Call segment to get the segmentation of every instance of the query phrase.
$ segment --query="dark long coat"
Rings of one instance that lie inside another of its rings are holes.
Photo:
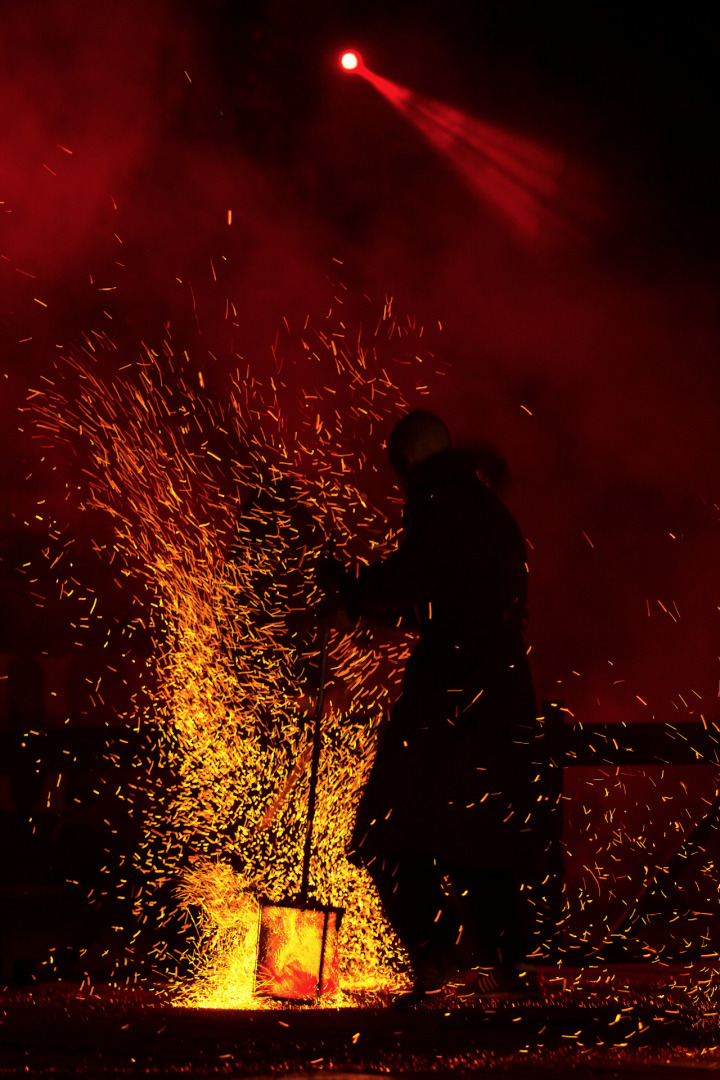
[[[384,731],[358,812],[349,857],[366,864],[375,857],[410,850],[422,850],[455,863],[486,868],[515,868],[529,861],[541,793],[541,770],[534,692],[522,636],[526,595],[526,559],[523,538],[510,512],[477,477],[471,456],[461,451],[445,450],[412,470],[404,519],[406,537],[394,553],[346,582],[342,595],[350,615],[393,620],[413,611],[419,627],[419,641],[407,663],[402,690]]]

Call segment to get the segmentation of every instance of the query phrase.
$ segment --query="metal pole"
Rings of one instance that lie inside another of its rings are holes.
[[[325,677],[328,647],[329,627],[323,633],[320,652],[319,671],[319,681],[314,720],[313,745],[308,802],[308,809],[303,861],[301,889],[299,899],[299,904],[304,905],[308,902],[309,872],[312,851],[313,828],[316,805],[316,797],[321,745],[321,726],[325,689]]]

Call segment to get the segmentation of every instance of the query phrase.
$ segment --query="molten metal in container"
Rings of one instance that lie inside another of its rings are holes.
[[[337,950],[337,940],[343,909],[308,902],[309,876],[321,741],[321,732],[328,639],[327,629],[323,635],[320,653],[318,697],[316,701],[307,821],[304,846],[301,891],[297,902],[288,901],[275,904],[261,903],[255,993],[265,996],[289,999],[304,999],[335,995],[339,989],[339,966]]]
[[[339,991],[339,965],[337,947],[337,937],[343,909],[326,906],[306,906],[288,903],[284,904],[263,904],[261,908],[255,992],[260,995],[288,999],[303,999],[332,996]]]

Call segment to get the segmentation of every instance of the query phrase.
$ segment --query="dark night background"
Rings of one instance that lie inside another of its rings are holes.
[[[720,662],[718,275],[720,230],[717,126],[720,14],[708,4],[536,3],[508,0],[432,3],[92,3],[88,0],[30,0],[0,5],[0,335],[4,389],[2,400],[3,675],[19,657],[45,665],[45,724],[61,724],[68,710],[92,726],[126,705],[129,691],[119,679],[100,704],[90,694],[105,663],[98,640],[76,651],[64,612],[34,607],[48,586],[28,582],[21,563],[45,544],[48,517],[64,521],[88,556],[75,575],[103,578],[91,555],[88,520],[67,511],[65,459],[41,461],[17,413],[59,349],[90,328],[106,330],[133,357],[139,340],[158,341],[168,320],[177,343],[199,358],[211,390],[222,397],[229,372],[226,296],[237,306],[232,348],[262,369],[283,316],[292,323],[327,309],[332,259],[341,259],[344,284],[444,328],[434,347],[453,367],[430,406],[443,415],[459,440],[487,438],[506,452],[515,480],[507,498],[531,545],[531,651],[540,698],[561,693],[576,717],[595,721],[716,719]],[[338,71],[338,52],[358,47],[372,71],[562,154],[595,177],[600,208],[583,244],[556,251],[525,246],[367,82]],[[687,797],[670,816],[699,812],[697,800],[715,787],[712,769]],[[40,700],[4,709],[8,728],[44,711]],[[617,805],[650,798],[642,778],[628,775]],[[122,596],[105,600],[119,625],[125,617]]]

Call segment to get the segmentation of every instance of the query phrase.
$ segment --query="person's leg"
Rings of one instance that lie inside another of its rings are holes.
[[[446,868],[462,910],[462,921],[467,932],[462,936],[473,949],[473,973],[465,972],[465,988],[470,994],[484,996],[538,997],[541,993],[541,987],[533,967],[527,964],[531,943],[528,914],[518,876],[511,870],[487,869],[482,870],[454,865]]]
[[[530,949],[530,945],[518,875],[510,870],[449,866],[448,874],[458,897],[468,929],[468,939],[473,941],[476,964],[480,966],[512,968],[523,963]]]
[[[459,931],[458,920],[442,888],[442,873],[432,856],[423,852],[413,851],[375,859],[366,867],[376,886],[386,917],[408,952],[414,972],[416,989],[427,991],[441,987],[452,972],[456,970],[461,959],[457,946]]]

